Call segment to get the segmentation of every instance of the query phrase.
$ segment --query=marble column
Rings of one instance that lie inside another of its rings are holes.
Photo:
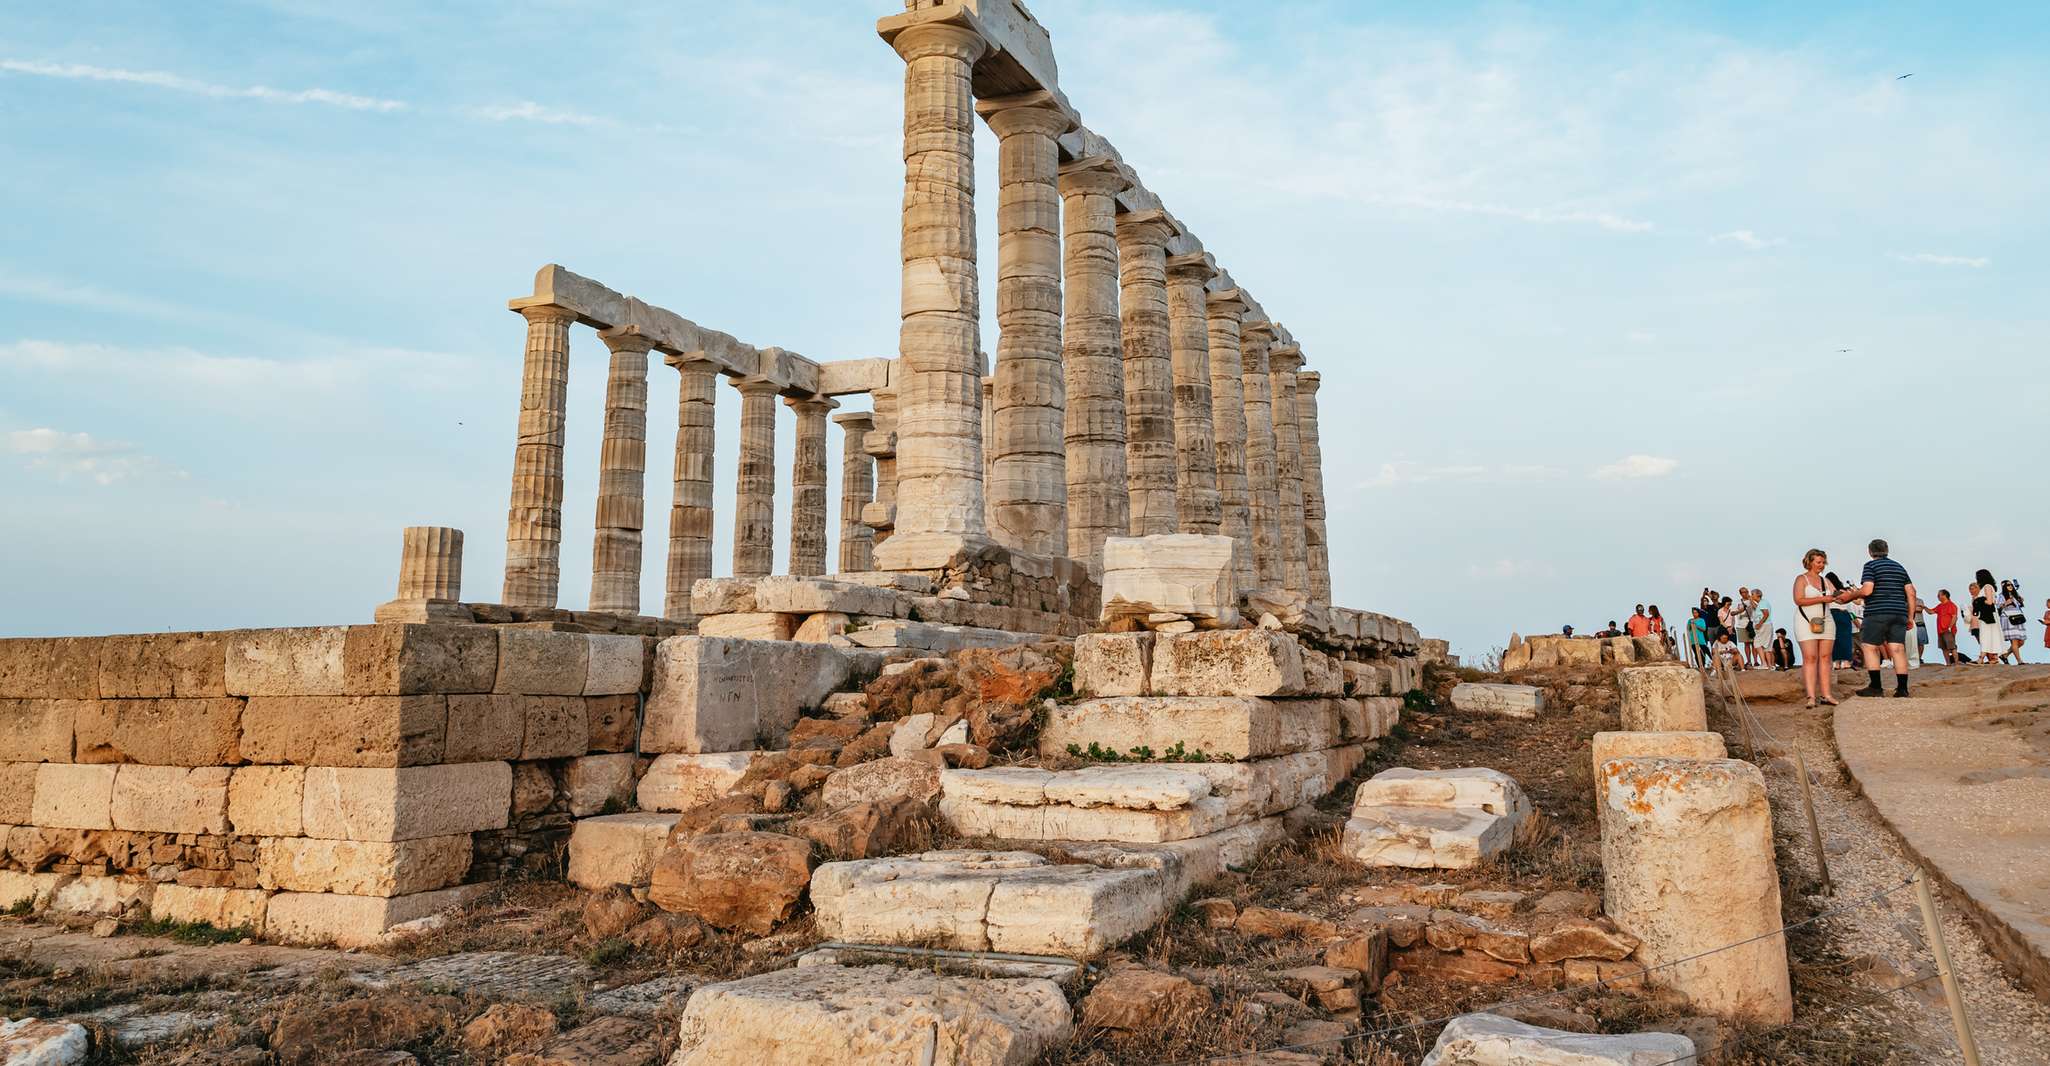
[[[1301,441],[1297,414],[1298,404],[1296,372],[1303,364],[1300,346],[1290,344],[1272,346],[1269,356],[1269,380],[1276,455],[1276,476],[1279,504],[1276,512],[1282,563],[1282,587],[1287,591],[1307,595],[1309,591],[1308,562],[1301,463]]]
[[[455,602],[460,600],[463,541],[463,532],[459,529],[444,527],[405,527],[402,532],[402,557],[396,598],[400,600],[423,600]]]
[[[707,359],[669,354],[664,362],[679,372],[678,415],[665,589],[664,618],[680,621],[692,618],[691,598],[694,582],[713,576],[713,473],[715,453],[715,408],[719,365]]]
[[[640,583],[643,553],[649,352],[653,341],[631,326],[604,330],[599,335],[611,352],[601,443],[589,611],[635,615],[640,614]]]
[[[1320,374],[1310,371],[1297,373],[1297,408],[1302,458],[1303,511],[1308,557],[1309,592],[1312,602],[1327,605],[1332,604],[1332,595],[1317,397],[1321,382]]]
[[[864,572],[872,569],[874,533],[862,520],[862,512],[874,496],[874,461],[865,451],[865,438],[874,427],[874,418],[871,412],[852,411],[832,415],[832,420],[841,426],[845,435],[843,439],[838,564],[837,573]]]
[[[838,402],[823,396],[787,399],[796,416],[792,473],[791,529],[788,573],[795,576],[819,576],[826,573],[827,537],[827,416]]]
[[[1206,295],[1212,416],[1220,513],[1220,534],[1234,538],[1235,583],[1240,590],[1256,587],[1250,516],[1250,494],[1245,465],[1247,425],[1242,374],[1242,318],[1249,308],[1236,288]]]
[[[1165,246],[1174,231],[1164,211],[1148,210],[1116,216],[1120,287],[1119,294],[1126,415],[1126,447],[1130,505],[1130,531],[1133,536],[1169,534],[1178,531],[1176,448]]]
[[[992,374],[981,377],[981,435],[984,485],[988,485],[991,479],[994,452],[995,414],[993,394],[995,379]],[[984,529],[994,529],[993,497],[985,490],[984,499]]]
[[[899,31],[890,43],[906,62],[904,136],[905,179],[902,212],[902,292],[898,397],[896,535],[878,547],[878,564],[887,569],[913,568],[933,553],[930,534],[948,540],[985,535],[981,444],[978,291],[974,205],[974,116],[971,77],[973,63],[988,49],[980,34],[958,25],[924,23]]]
[[[752,376],[734,383],[741,395],[740,450],[737,474],[732,574],[736,578],[763,577],[773,573],[775,466],[775,402],[779,387],[774,381]]]
[[[1178,531],[1186,533],[1218,535],[1222,527],[1216,464],[1212,386],[1210,380],[1208,326],[1204,286],[1216,272],[1208,256],[1200,253],[1167,259],[1167,286],[1172,377]]]
[[[1102,541],[1111,536],[1127,536],[1131,527],[1127,469],[1122,332],[1118,306],[1118,254],[1115,233],[1115,195],[1130,184],[1118,164],[1105,157],[1092,157],[1062,166],[1060,176],[1063,210],[1065,292],[1063,354],[1066,407],[1064,430],[1068,505],[1067,554],[1100,574]]]
[[[880,547],[894,532],[897,476],[896,447],[896,394],[894,389],[879,389],[872,393],[874,429],[865,436],[864,451],[875,460],[875,490],[873,500],[863,507],[863,523],[871,528],[873,546]]]
[[[576,316],[567,308],[544,304],[517,309],[528,322],[516,446],[507,524],[507,542],[502,599],[507,606],[554,608],[558,599],[563,483],[563,452],[569,347],[567,334]]]
[[[1269,374],[1269,354],[1273,337],[1272,326],[1264,320],[1244,322],[1241,333],[1241,375],[1246,423],[1245,459],[1254,568],[1254,587],[1278,591],[1282,586],[1282,566],[1279,487]]]
[[[992,451],[988,486],[991,533],[1001,544],[1032,554],[1056,556],[1067,554],[1067,494],[1062,355],[1062,249],[1057,137],[1073,127],[1074,119],[1048,92],[1034,92],[980,101],[976,105],[999,138],[998,272],[996,293],[999,337],[994,370]]]

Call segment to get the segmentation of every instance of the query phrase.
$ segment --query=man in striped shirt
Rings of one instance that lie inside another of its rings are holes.
[[[1865,613],[1860,637],[1869,678],[1868,686],[1854,695],[1875,698],[1882,697],[1880,661],[1882,648],[1892,661],[1896,682],[1895,698],[1908,697],[1906,638],[1915,591],[1911,578],[1903,566],[1889,557],[1889,546],[1884,539],[1875,539],[1869,544],[1870,560],[1863,569],[1860,586],[1849,591],[1847,598],[1865,601]]]

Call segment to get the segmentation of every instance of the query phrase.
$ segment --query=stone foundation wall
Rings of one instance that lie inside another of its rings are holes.
[[[20,903],[93,913],[135,913],[256,929],[279,939],[364,944],[381,938],[391,926],[445,909],[484,881],[556,867],[574,817],[626,806],[644,764],[635,752],[652,638],[504,626],[384,625],[0,641],[0,907]]]
[[[831,578],[799,577],[728,578],[699,580],[693,590],[692,607],[699,635],[825,644],[842,649],[949,651],[978,646],[999,646],[1053,637],[1074,637],[1093,628],[1089,619],[1064,612],[1015,605],[1002,596],[977,598],[926,573],[873,572],[836,575]]]

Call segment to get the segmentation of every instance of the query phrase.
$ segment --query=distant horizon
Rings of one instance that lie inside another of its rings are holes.
[[[2050,505],[2032,477],[2050,466],[2050,267],[2041,175],[2050,171],[2050,8],[1935,15],[1909,4],[1556,11],[1478,3],[1389,12],[1308,0],[1247,11],[1214,2],[1033,0],[1058,54],[1063,91],[1300,344],[1318,373],[1335,602],[1407,619],[1469,660],[1533,632],[1593,631],[1643,600],[1682,618],[1702,588],[1762,584],[1777,606],[1810,546],[1855,573],[1876,534],[1929,590],[1986,568],[2022,580],[2034,625],[2050,581]],[[402,526],[449,525],[466,531],[465,598],[498,600],[524,330],[505,306],[550,261],[750,342],[832,360],[896,355],[903,62],[873,32],[899,5],[620,3],[599,19],[503,5],[239,5],[205,20],[126,0],[87,9],[18,12],[0,49],[0,135],[18,154],[0,175],[12,212],[0,256],[0,545],[14,562],[0,636],[363,622],[392,593]],[[580,609],[588,586],[606,351],[582,328],[572,337],[560,602]],[[651,367],[643,611],[660,613],[676,374]],[[977,132],[983,350],[996,353],[996,145]],[[739,397],[719,391],[715,572],[729,570]],[[792,417],[779,409],[777,570],[787,565]],[[829,539],[837,543],[840,430],[829,430]]]

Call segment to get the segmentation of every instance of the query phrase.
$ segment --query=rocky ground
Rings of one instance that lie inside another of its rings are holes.
[[[1632,963],[1549,962],[1539,940],[1562,929],[1587,930],[1602,887],[1588,750],[1592,734],[1618,726],[1612,671],[1581,667],[1522,673],[1515,680],[1545,687],[1551,709],[1533,721],[1461,716],[1444,702],[1456,674],[1437,669],[1408,701],[1402,727],[1355,776],[1361,780],[1387,767],[1493,767],[1518,779],[1542,813],[1506,860],[1469,871],[1364,870],[1340,857],[1336,842],[1353,790],[1346,786],[1297,823],[1292,840],[1212,885],[1158,926],[1096,961],[1071,987],[1079,1025],[1045,1060],[1057,1063],[1418,1063],[1450,1016],[1487,1007],[1543,1026],[1592,1032],[1683,1031],[1725,1064],[1957,1062],[1933,981],[1885,993],[1928,973],[1911,892],[1896,892],[1869,906],[1848,906],[1899,885],[1908,863],[1837,772],[1824,718],[1804,711],[1770,679],[1753,680],[1776,816],[1793,957],[1798,1022],[1780,1030],[1747,1030],[1692,1016],[1683,1005],[1625,978],[1605,987],[1566,988],[1576,963],[1610,979],[1630,972]],[[19,916],[0,918],[0,1017],[72,1018],[95,1029],[93,1062],[186,1064],[484,1062],[626,1066],[664,1061],[676,1046],[676,1015],[698,984],[781,968],[819,939],[802,915],[766,937],[718,930],[617,893],[592,895],[551,880],[505,886],[435,930],[376,953],[307,950],[249,943],[232,931],[151,925],[68,929]],[[1966,926],[1953,919],[1947,930],[1990,1063],[2041,1063],[2050,1044],[2050,1010],[2008,985]],[[1798,747],[1813,772],[1836,893],[1820,895],[1790,758]],[[1359,952],[1390,951],[1385,982],[1355,985]],[[1739,753],[1743,737],[1734,717],[1719,709],[1715,722]],[[1385,943],[1355,934],[1370,926],[1390,931]]]

